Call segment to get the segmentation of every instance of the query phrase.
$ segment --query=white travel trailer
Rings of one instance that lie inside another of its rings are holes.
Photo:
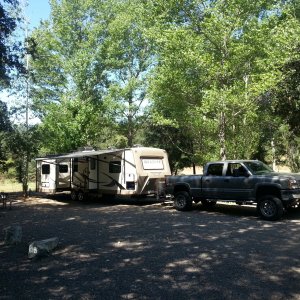
[[[84,200],[89,195],[95,195],[99,197],[108,195],[115,196],[137,196],[154,195],[158,196],[162,193],[165,175],[171,175],[167,154],[165,150],[156,148],[144,147],[132,147],[134,148],[101,150],[86,150],[74,152],[64,155],[50,156],[36,159],[37,170],[37,174],[36,188],[38,192],[51,193],[66,191],[71,191],[71,195],[72,199]]]

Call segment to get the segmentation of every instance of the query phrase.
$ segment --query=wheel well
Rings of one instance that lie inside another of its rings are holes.
[[[176,185],[174,188],[174,194],[178,193],[179,192],[184,191],[189,193],[190,191],[189,192],[189,187],[185,185],[181,184],[182,185]]]
[[[262,186],[258,188],[256,194],[256,199],[258,199],[262,197],[262,196],[271,195],[275,196],[280,199],[281,199],[281,195],[280,191],[277,187],[271,186]]]

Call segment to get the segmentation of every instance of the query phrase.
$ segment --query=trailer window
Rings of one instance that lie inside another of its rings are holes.
[[[73,165],[73,172],[78,172],[78,158],[74,158]]]
[[[109,172],[112,173],[121,173],[121,161],[111,161],[109,164]]]
[[[90,158],[90,168],[91,170],[95,170],[96,168],[96,159],[92,158]]]
[[[46,174],[44,175],[50,174],[50,164],[43,164],[42,167],[42,174]]]
[[[59,165],[59,173],[68,173],[68,165],[64,165],[66,164],[62,165]]]
[[[160,158],[144,158],[140,159],[142,160],[143,169],[146,170],[162,170],[164,169],[163,160]]]

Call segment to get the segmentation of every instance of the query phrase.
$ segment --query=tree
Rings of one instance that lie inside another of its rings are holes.
[[[120,122],[120,128],[127,140],[127,146],[133,146],[136,134],[142,122],[146,122],[147,117],[144,113],[144,109],[147,104],[145,99],[147,88],[147,76],[153,64],[153,51],[152,46],[144,33],[145,31],[153,21],[145,17],[147,11],[144,5],[139,1],[115,1],[116,5],[116,14],[113,20],[111,20],[108,26],[108,36],[105,42],[105,53],[106,57],[105,62],[108,75],[107,79],[109,83],[107,97],[114,103],[116,122]]]
[[[300,59],[296,59],[286,64],[283,68],[283,80],[279,82],[278,86],[271,91],[270,97],[272,97],[271,106],[273,114],[282,121],[278,127],[276,139],[277,157],[279,161],[282,157],[286,158],[286,164],[295,172],[299,172],[300,168],[300,157],[299,153],[300,137],[300,127],[299,123],[300,113],[299,103],[300,97],[300,78],[299,74],[300,70]],[[298,58],[300,53],[299,48],[298,49]]]
[[[31,90],[31,95],[33,99],[33,108],[42,120],[41,133],[45,138],[45,151],[69,151],[83,145],[94,145],[98,143],[99,137],[104,137],[109,117],[109,111],[102,99],[106,86],[104,71],[101,55],[102,41],[105,37],[106,32],[105,18],[110,18],[106,14],[105,4],[91,1],[58,1],[52,0],[51,5],[52,10],[50,20],[43,23],[32,34],[29,39],[31,58],[31,68],[30,72],[33,84]],[[51,132],[51,139],[47,138]]]
[[[36,126],[31,126],[28,128],[22,125],[15,125],[13,131],[10,135],[8,139],[10,152],[12,156],[13,160],[13,164],[16,169],[17,173],[17,177],[18,181],[22,183],[23,192],[25,197],[29,196],[28,195],[28,163],[37,156],[38,150],[40,144],[39,133]]]
[[[151,54],[150,48],[142,33],[143,17],[144,11],[139,1],[109,1],[101,2],[93,0],[87,1],[58,1],[52,0],[51,5],[52,10],[50,20],[44,23],[36,30],[32,34],[29,40],[32,55],[31,74],[33,81],[32,96],[34,100],[34,108],[41,118],[43,123],[41,129],[47,137],[51,131],[51,146],[48,139],[45,144],[51,151],[68,151],[82,145],[105,146],[133,145],[141,118],[145,99],[146,79],[147,71],[151,62],[149,58]]]
[[[9,118],[9,114],[7,109],[7,105],[4,102],[0,101],[0,142],[1,140],[0,147],[0,169],[2,172],[7,170],[6,164],[8,148],[7,139],[8,139],[8,135],[12,130],[12,126]]]
[[[22,65],[20,61],[20,55],[21,51],[20,43],[16,42],[11,42],[10,38],[12,34],[15,30],[18,24],[19,20],[17,16],[17,12],[19,1],[17,0],[2,0],[0,4],[0,61],[0,89],[9,86],[10,76],[10,72],[14,69],[22,70]]]
[[[294,29],[297,25],[294,16],[290,11],[288,4],[277,1],[265,0],[252,2],[219,0],[206,2],[198,1],[168,1],[169,6],[163,6],[164,1],[158,1],[161,5],[159,13],[161,24],[155,28],[153,35],[158,47],[157,55],[158,63],[153,76],[151,91],[156,111],[165,118],[194,133],[195,142],[201,140],[204,144],[201,148],[213,158],[251,158],[257,150],[261,128],[258,124],[260,95],[265,93],[280,81],[281,73],[278,67],[287,62],[290,58],[293,42],[300,38]],[[171,22],[169,16],[175,11],[176,15]],[[215,140],[215,147],[210,144]]]

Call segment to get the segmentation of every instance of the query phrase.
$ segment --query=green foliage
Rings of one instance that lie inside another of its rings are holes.
[[[300,115],[300,59],[300,43],[299,46],[298,52],[299,60],[292,61],[285,65],[283,69],[283,79],[273,91],[272,95],[273,99],[274,113],[279,116],[283,119],[285,123],[289,124],[291,130],[294,134],[299,135],[300,133],[300,125],[299,121]]]
[[[9,117],[9,113],[7,109],[7,105],[3,102],[0,101],[0,171],[3,172],[7,171],[8,167],[6,160],[7,160],[8,154],[8,137],[10,133],[12,130],[12,126]]]
[[[93,103],[87,102],[83,102],[79,100],[75,101],[69,101],[67,100],[60,103],[59,105],[54,103],[48,106],[48,113],[39,129],[40,134],[43,138],[43,145],[47,152],[53,153],[58,152],[62,153],[74,150],[83,145],[96,146],[107,141],[105,138],[109,134],[114,135],[114,130],[110,123],[109,119],[105,120],[105,116],[101,115],[101,109],[98,109]],[[108,126],[110,128],[110,132],[105,131]]]
[[[9,114],[6,103],[0,101],[0,132],[7,132],[11,131],[12,127],[11,126],[11,122],[9,118]]]
[[[22,64],[20,60],[21,54],[21,47],[19,42],[9,40],[16,29],[19,22],[18,14],[18,10],[19,0],[3,0],[0,4],[0,23],[1,25],[0,36],[0,89],[8,86],[10,82],[11,72],[16,70],[23,71]]]
[[[124,147],[140,142],[145,145],[161,147],[168,151],[173,171],[195,164],[203,164],[208,160],[244,158],[276,159],[273,150],[275,144],[277,159],[286,156],[295,166],[298,155],[296,150],[292,159],[288,149],[296,149],[299,133],[298,115],[299,85],[299,46],[300,42],[299,5],[296,0],[288,1],[267,0],[249,1],[235,0],[231,1],[169,0],[150,1],[124,0],[95,1],[51,0],[51,18],[34,31],[28,41],[30,46],[33,108],[43,121],[38,131],[43,140],[41,148],[44,152],[67,152],[84,145],[101,147],[114,146]],[[293,140],[293,145],[286,143]]]
[[[40,139],[38,131],[36,125],[28,128],[20,125],[18,126],[14,126],[14,130],[9,137],[9,145],[11,156],[13,161],[13,165],[18,182],[22,183],[24,195],[27,196],[29,176],[28,170],[29,168],[29,162],[33,160],[37,155],[40,144]]]
[[[283,154],[284,162],[290,168],[292,172],[299,172],[300,170],[300,137],[295,135],[287,124],[282,124],[279,128],[279,130],[276,137],[277,137],[276,141],[278,146],[277,149],[279,149],[281,154]]]
[[[51,137],[52,141],[47,140],[44,146],[50,151],[68,151],[82,145],[109,145],[113,143],[124,144],[133,145],[140,124],[145,100],[146,78],[147,70],[152,62],[151,57],[151,48],[143,35],[145,11],[139,1],[111,1],[101,2],[93,0],[87,1],[58,1],[52,0],[51,5],[52,11],[50,20],[44,23],[37,29],[33,33],[29,40],[32,57],[31,68],[31,73],[33,81],[32,96],[34,100],[34,109],[40,116],[43,122],[41,130],[44,136]]]
[[[254,156],[259,146],[260,136],[264,129],[258,124],[259,118],[260,97],[274,87],[282,78],[280,67],[291,59],[295,46],[295,40],[299,40],[299,25],[290,9],[289,3],[284,3],[277,1],[265,1],[246,2],[237,0],[228,2],[220,1],[212,1],[204,3],[199,1],[185,2],[159,1],[158,19],[160,23],[150,33],[156,43],[158,64],[153,73],[151,85],[151,95],[154,101],[154,111],[160,115],[159,119],[168,119],[164,123],[174,122],[184,131],[189,133],[198,149],[204,149],[203,157],[210,158],[249,158]],[[177,22],[170,22],[170,17],[174,13],[173,19]],[[200,139],[203,145],[198,145]],[[193,7],[191,11],[191,2]]]

